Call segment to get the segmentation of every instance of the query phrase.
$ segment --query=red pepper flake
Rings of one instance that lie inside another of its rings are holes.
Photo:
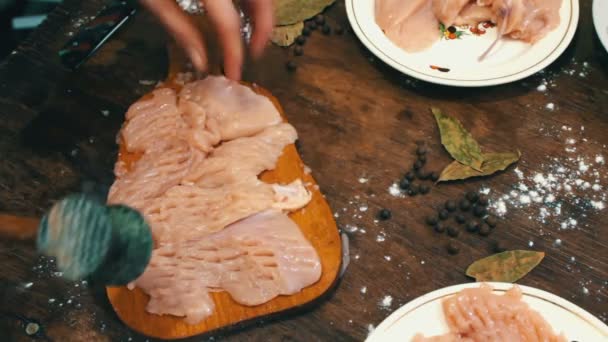
[[[450,72],[450,69],[449,68],[445,68],[433,65],[430,65],[430,68],[434,70],[437,70],[441,72]]]

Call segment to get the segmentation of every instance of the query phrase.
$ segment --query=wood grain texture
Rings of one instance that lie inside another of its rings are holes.
[[[456,242],[462,251],[454,257],[446,253],[447,236],[437,236],[424,223],[425,217],[448,199],[457,198],[465,191],[489,186],[496,196],[509,192],[518,179],[512,167],[494,177],[434,186],[427,197],[393,198],[386,189],[413,165],[416,141],[425,140],[429,144],[428,168],[437,172],[451,161],[440,145],[436,125],[428,112],[433,105],[460,119],[487,151],[507,151],[518,147],[523,155],[518,167],[526,173],[542,172],[553,158],[565,158],[563,124],[572,127],[578,141],[577,153],[583,156],[608,155],[608,55],[595,35],[591,18],[591,0],[581,0],[581,17],[578,32],[566,53],[542,73],[518,82],[490,88],[459,89],[430,85],[402,75],[373,58],[352,33],[326,36],[315,30],[304,46],[304,56],[294,57],[292,50],[270,46],[261,60],[246,64],[244,79],[261,85],[280,100],[288,120],[299,132],[298,150],[337,215],[338,227],[355,226],[366,230],[349,234],[351,262],[336,290],[319,305],[306,311],[279,315],[260,323],[185,341],[217,340],[228,341],[361,341],[367,336],[369,327],[377,325],[402,304],[441,287],[469,282],[464,270],[474,261],[492,253],[491,242],[500,241],[507,249],[527,249],[530,240],[534,249],[547,253],[541,265],[519,282],[557,294],[606,321],[608,317],[608,209],[585,214],[578,205],[567,204],[567,216],[576,218],[584,228],[560,231],[558,219],[542,223],[528,218],[539,214],[534,208],[511,208],[489,239],[462,233]],[[104,182],[117,157],[115,138],[128,105],[153,88],[138,81],[166,79],[166,35],[150,16],[140,12],[112,41],[124,43],[124,49],[104,49],[77,73],[70,73],[59,66],[55,53],[67,39],[75,21],[93,15],[105,0],[66,0],[37,32],[0,66],[0,212],[39,215],[56,200],[88,180]],[[105,288],[79,288],[54,276],[35,252],[34,244],[0,238],[0,336],[9,341],[30,341],[23,328],[28,318],[38,321],[50,341],[158,341],[134,332],[117,317],[107,300]],[[349,27],[343,3],[339,1],[324,14],[331,26]],[[38,139],[23,139],[23,132],[29,129],[33,120],[53,129],[52,135],[36,129]],[[374,222],[381,207],[393,210],[392,220]],[[535,90],[544,78],[554,84],[545,93]],[[294,74],[283,68],[286,61],[293,59],[299,67]],[[378,303],[387,295],[393,296],[392,308],[382,308]],[[53,116],[45,110],[53,104],[65,114]],[[556,103],[554,112],[544,109],[548,102]],[[564,242],[560,248],[552,247],[558,237]],[[23,284],[35,282],[26,292]],[[110,111],[107,117],[101,115],[101,109]],[[386,241],[376,240],[383,233]]]
[[[309,172],[305,172],[305,166],[298,154],[294,144],[286,146],[274,169],[263,173],[259,178],[268,183],[288,184],[298,179],[302,180],[312,194],[311,202],[305,208],[289,214],[318,253],[322,267],[322,275],[316,283],[293,295],[276,297],[268,302],[257,306],[245,306],[234,301],[227,292],[210,293],[216,305],[213,314],[198,324],[192,325],[186,323],[183,318],[167,315],[156,315],[148,313],[145,309],[150,298],[139,287],[132,291],[124,287],[108,287],[107,292],[108,298],[121,320],[130,327],[145,335],[165,339],[175,339],[210,333],[219,329],[224,329],[249,321],[260,320],[287,310],[300,308],[322,297],[330,290],[337,280],[342,258],[341,241],[332,211],[322,195],[316,182]],[[179,88],[172,80],[181,69],[179,66],[184,59],[179,57],[180,53],[174,51],[170,53],[173,58],[166,86]],[[119,160],[125,163],[128,171],[139,156],[128,153],[121,144]],[[257,86],[251,86],[255,92],[269,98],[285,120],[283,111],[277,99],[266,90]]]

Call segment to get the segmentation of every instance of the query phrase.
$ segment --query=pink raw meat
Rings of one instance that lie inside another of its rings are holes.
[[[202,239],[186,241],[162,246],[154,251],[151,262],[142,276],[131,285],[140,287],[151,296],[146,310],[152,313],[185,316],[188,323],[195,324],[211,314],[214,309],[214,304],[209,295],[210,291],[225,290],[239,303],[247,305],[256,305],[264,303],[279,295],[291,295],[318,281],[321,275],[321,265],[316,251],[304,237],[295,223],[281,212],[272,210],[255,215],[231,225],[219,232]]]

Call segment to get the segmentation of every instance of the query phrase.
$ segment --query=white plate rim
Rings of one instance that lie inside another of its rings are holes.
[[[403,64],[387,54],[374,44],[373,40],[368,37],[359,23],[354,8],[356,0],[345,0],[347,14],[351,27],[363,45],[377,57],[395,69],[405,74],[418,79],[432,83],[443,85],[461,87],[483,87],[499,85],[517,81],[532,75],[544,69],[556,60],[567,49],[575,35],[578,26],[579,16],[579,0],[566,0],[570,5],[570,18],[567,31],[553,51],[543,59],[534,65],[514,74],[489,79],[475,80],[457,79],[434,76],[418,71]]]
[[[455,294],[460,291],[467,288],[478,288],[483,283],[465,283],[451,286],[436,290],[421,296],[409,302],[395,311],[379,324],[372,334],[369,335],[365,342],[382,341],[382,336],[401,319],[411,312],[424,305]],[[523,285],[507,283],[493,282],[486,282],[485,284],[490,285],[494,291],[506,292],[514,286],[519,286],[524,296],[529,296],[549,302],[571,312],[590,324],[608,338],[608,325],[605,324],[595,316],[571,302],[558,296],[543,290]]]
[[[603,45],[608,53],[608,12],[604,13],[604,17],[601,17],[600,12],[601,4],[600,0],[594,0],[592,7],[592,13],[594,25],[596,31],[600,41]],[[608,5],[604,6],[608,9]],[[606,25],[602,28],[601,25]],[[601,0],[604,1],[606,4],[606,0]],[[603,20],[600,18],[604,18]]]

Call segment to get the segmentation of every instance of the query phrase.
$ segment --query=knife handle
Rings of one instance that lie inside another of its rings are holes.
[[[36,237],[40,220],[35,218],[23,217],[0,213],[0,236],[11,239],[18,240],[34,240]]]
[[[69,40],[59,52],[60,59],[63,64],[72,70],[76,69],[81,65],[99,49],[111,35],[115,32],[132,16],[136,13],[136,8],[128,1],[117,1],[115,0],[99,12],[94,19],[82,26],[80,30]]]

